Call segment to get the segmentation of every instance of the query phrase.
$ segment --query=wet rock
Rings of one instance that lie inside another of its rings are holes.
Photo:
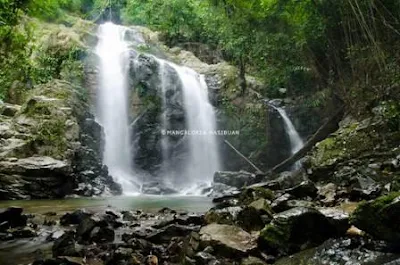
[[[55,257],[62,256],[79,256],[78,251],[77,251],[74,237],[74,233],[70,231],[66,232],[65,232],[62,236],[55,240],[55,241],[52,247],[53,256]]]
[[[257,179],[256,175],[248,172],[243,171],[237,172],[221,171],[214,173],[214,177],[213,181],[216,183],[220,183],[225,184],[232,187],[241,188],[245,186],[248,186],[260,181],[260,179]]]
[[[335,234],[335,228],[331,225],[326,217],[318,211],[312,208],[297,207],[275,215],[273,221],[262,230],[259,237],[259,245],[261,249],[269,251],[273,253],[284,254],[293,253],[302,249],[318,245]]]
[[[23,209],[19,207],[9,207],[9,208],[0,213],[0,222],[1,226],[0,231],[4,231],[9,228],[21,227],[26,226],[27,222],[27,216],[23,215],[22,216]]]
[[[85,218],[84,218],[79,224],[76,229],[76,235],[79,241],[84,241],[89,239],[91,231],[97,226],[100,220],[99,220],[96,218],[90,216]]]
[[[287,193],[284,194],[278,197],[271,203],[271,207],[273,211],[278,213],[279,212],[285,211],[290,209],[287,205],[289,200],[293,199],[295,198],[291,195]]]
[[[327,207],[333,206],[336,200],[337,185],[333,183],[330,183],[323,186],[318,189],[318,195],[319,199],[324,206],[329,206]]]
[[[314,198],[318,196],[317,195],[318,190],[313,182],[309,180],[306,180],[295,186],[291,188],[285,190],[285,193],[288,193],[295,197],[300,199],[310,197],[310,198]]]
[[[133,221],[137,221],[138,219],[137,215],[136,215],[133,213],[129,211],[123,211],[122,213],[122,217],[123,221],[128,221],[132,222]]]
[[[209,253],[205,252],[198,252],[194,257],[196,264],[201,265],[206,265],[210,262],[217,259],[214,256]]]
[[[381,195],[383,190],[382,185],[376,182],[372,179],[368,177],[356,177],[352,179],[351,180],[350,195],[350,199],[354,201],[367,200],[374,199]]]
[[[158,243],[167,242],[172,239],[170,238],[177,237],[184,237],[188,235],[192,232],[195,231],[199,231],[200,227],[198,226],[186,226],[174,224],[171,224],[146,236],[147,237],[145,238],[151,242]]]
[[[244,204],[249,204],[259,199],[263,199],[272,200],[275,198],[274,192],[268,189],[261,187],[249,187],[242,191],[239,198],[240,202]]]
[[[266,263],[262,260],[256,257],[253,257],[251,256],[246,258],[241,261],[241,265],[267,265],[267,263]]]
[[[257,231],[261,230],[264,226],[272,220],[273,213],[269,204],[266,199],[260,199],[246,206],[238,213],[237,218],[237,224],[242,228],[247,231]]]
[[[205,194],[209,197],[214,198],[220,198],[234,196],[239,194],[240,193],[236,187],[229,186],[225,184],[221,183],[213,183],[211,188],[208,189],[203,191],[203,194]]]
[[[196,214],[192,213],[194,214],[188,214],[176,216],[176,214],[174,220],[177,224],[182,225],[195,225],[195,226],[204,224],[205,216],[201,214]]]
[[[279,265],[296,265],[300,264],[317,265],[323,264],[336,265],[348,264],[367,265],[377,265],[390,264],[390,262],[399,258],[399,254],[391,253],[386,245],[381,242],[377,241],[368,240],[360,238],[341,238],[337,239],[329,239],[320,246],[316,248],[297,253],[288,258],[284,258],[278,261],[274,264]]]
[[[256,249],[257,245],[253,237],[248,233],[240,228],[236,226],[215,224],[211,224],[201,228],[200,233],[199,231],[201,245],[206,246],[212,246],[219,255],[229,257],[229,255],[238,256],[242,256],[248,254]]]
[[[335,235],[338,236],[342,236],[347,232],[350,227],[349,220],[349,214],[345,212],[341,209],[335,208],[322,208],[318,210],[327,218],[331,225],[331,226],[335,228]]]
[[[102,243],[109,242],[113,242],[115,237],[115,233],[114,230],[108,227],[94,227],[90,233],[90,240],[91,242]]]
[[[238,213],[242,210],[242,207],[226,207],[228,208],[218,209],[212,209],[206,213],[206,214],[204,218],[207,224],[215,223],[222,224],[233,224],[236,222]]]
[[[80,224],[83,220],[91,216],[92,214],[83,209],[79,209],[71,213],[67,213],[63,215],[60,219],[60,224],[65,226],[68,225],[76,225]]]
[[[22,228],[14,230],[11,232],[14,238],[29,238],[36,237],[37,235],[36,231],[33,229],[29,227],[25,227],[23,228]]]
[[[364,202],[360,204],[351,216],[350,221],[351,224],[373,236],[378,239],[385,240],[398,245],[400,241],[400,229],[398,225],[400,222],[400,193],[392,193],[388,195],[380,197],[374,201]]]

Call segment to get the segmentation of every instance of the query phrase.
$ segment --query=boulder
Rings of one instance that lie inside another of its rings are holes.
[[[146,236],[146,239],[151,242],[156,243],[168,242],[169,241],[174,237],[184,237],[192,233],[193,232],[199,231],[200,227],[201,226],[186,226],[175,224],[171,224],[167,226],[153,232]]]
[[[254,237],[248,233],[237,226],[216,224],[211,224],[201,228],[200,233],[200,244],[204,246],[212,246],[219,255],[229,257],[229,255],[238,256],[243,256],[254,251],[257,247],[256,241]]]
[[[115,233],[113,229],[109,227],[94,227],[90,233],[90,242],[100,243],[113,242],[115,237]]]
[[[223,171],[219,171],[214,174],[214,180],[212,180],[216,183],[220,183],[225,184],[232,187],[240,188],[251,185],[260,181],[262,179],[257,179],[256,175],[248,172],[243,171],[235,172]]]
[[[236,222],[238,213],[243,209],[240,207],[226,207],[228,208],[218,209],[212,209],[205,214],[205,220],[207,224],[215,223],[222,224],[233,224]]]
[[[328,183],[330,184],[327,184],[318,188],[318,195],[319,199],[322,203],[325,206],[329,206],[327,207],[333,206],[336,200],[336,196],[337,190],[338,189],[337,185],[333,183]]]
[[[249,232],[253,231],[257,231],[261,230],[264,226],[272,220],[273,213],[269,204],[267,200],[263,199],[259,199],[246,206],[238,213],[237,218],[237,223],[240,227]]]
[[[23,215],[22,216],[23,209],[19,207],[9,207],[9,208],[1,212],[0,213],[0,222],[1,226],[0,231],[1,233],[1,230],[5,230],[9,228],[22,227],[26,226],[27,222],[27,216]]]
[[[360,204],[352,214],[350,218],[350,223],[360,229],[364,231],[378,239],[384,240],[398,245],[400,241],[400,228],[398,224],[400,223],[400,193],[392,193],[388,195],[380,197],[374,201],[364,202]]]
[[[284,190],[286,191],[283,192],[288,193],[297,198],[301,199],[306,198],[308,197],[313,198],[317,197],[317,194],[318,190],[313,182],[309,180],[306,180],[291,188]]]
[[[75,240],[74,237],[74,233],[70,231],[66,232],[62,235],[62,236],[55,240],[54,245],[53,243],[52,249],[53,257],[64,256],[79,256],[79,254],[76,248]]]
[[[313,247],[321,243],[335,234],[335,228],[323,214],[317,210],[312,208],[298,207],[274,215],[273,221],[269,224],[261,231],[258,242],[261,249],[269,251],[278,254],[290,254],[305,248]]]
[[[68,225],[77,225],[81,223],[84,219],[91,216],[92,214],[88,212],[84,209],[80,209],[71,213],[67,213],[63,215],[60,219],[60,224],[65,226]]]

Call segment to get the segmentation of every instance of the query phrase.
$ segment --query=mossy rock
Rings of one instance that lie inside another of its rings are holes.
[[[335,229],[329,222],[327,218],[317,210],[312,208],[298,207],[275,215],[273,221],[262,230],[259,237],[259,246],[260,248],[275,254],[290,254],[305,248],[313,247],[323,242],[335,234]]]
[[[361,203],[352,214],[350,218],[350,223],[360,229],[363,230],[376,238],[394,243],[399,244],[400,240],[400,192],[395,192],[372,201]]]
[[[249,187],[244,190],[241,194],[239,199],[241,203],[245,204],[249,204],[259,199],[266,199],[271,201],[275,198],[275,194],[272,190],[261,187]]]
[[[238,213],[243,209],[240,207],[226,207],[228,208],[218,209],[212,209],[205,214],[205,220],[207,224],[215,223],[222,224],[228,224],[230,225],[235,224]]]

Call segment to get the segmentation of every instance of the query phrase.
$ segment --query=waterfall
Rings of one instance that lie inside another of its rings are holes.
[[[99,76],[99,83],[97,95],[98,100],[97,113],[97,117],[104,129],[105,137],[105,142],[103,158],[104,164],[108,166],[109,172],[116,182],[121,184],[125,193],[135,193],[140,189],[133,176],[132,159],[132,153],[130,139],[128,106],[127,75],[129,65],[127,56],[128,46],[124,40],[125,28],[109,23],[105,23],[99,27],[98,33],[99,41],[96,48],[96,52],[100,59]]]
[[[189,145],[185,169],[185,172],[182,172],[184,179],[181,177],[178,183],[186,193],[193,193],[202,185],[210,185],[213,180],[213,176],[215,172],[221,169],[216,132],[216,117],[213,106],[210,103],[208,97],[208,88],[203,75],[200,75],[190,68],[178,66],[172,63],[168,63],[177,73],[182,84],[183,100],[183,105],[185,112],[186,125],[188,145]]]
[[[290,119],[289,118],[285,110],[282,108],[271,105],[274,109],[276,109],[283,119],[287,135],[289,136],[289,138],[291,146],[291,154],[294,154],[298,152],[304,145],[304,143],[301,138]],[[298,168],[300,167],[300,163],[299,161],[295,163],[295,167]]]

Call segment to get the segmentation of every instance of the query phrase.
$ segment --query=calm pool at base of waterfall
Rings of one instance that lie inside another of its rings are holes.
[[[120,210],[141,210],[145,212],[156,212],[162,208],[167,207],[177,211],[183,211],[200,213],[205,212],[210,209],[213,205],[211,198],[206,197],[184,196],[159,196],[141,195],[139,196],[125,196],[92,198],[71,198],[56,200],[29,200],[23,201],[19,200],[13,201],[0,201],[0,209],[12,206],[23,207],[24,213],[37,214],[43,214],[49,212],[56,212],[58,216],[65,212],[72,211],[84,208],[87,210],[95,212],[110,208]],[[44,237],[39,237],[31,239],[25,239],[0,242],[0,265],[25,265],[30,264],[36,255],[41,252],[50,258],[52,242],[46,242]],[[13,263],[8,263],[11,259]]]
[[[165,207],[167,207],[179,211],[179,210],[191,212],[205,212],[213,206],[211,198],[198,196],[159,196],[142,195],[138,196],[123,196],[109,197],[87,198],[70,198],[55,200],[26,200],[4,201],[0,201],[0,208],[6,208],[10,206],[15,206],[22,207],[26,213],[65,212],[83,208],[88,210],[99,211],[110,207],[120,210],[142,210],[146,212],[155,212]]]

